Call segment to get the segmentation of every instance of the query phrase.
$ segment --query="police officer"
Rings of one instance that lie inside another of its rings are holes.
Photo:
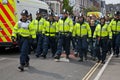
[[[65,50],[66,54],[66,58],[70,59],[69,58],[70,50],[70,40],[72,33],[73,28],[73,24],[72,19],[69,18],[68,14],[69,13],[65,10],[63,14],[63,18],[58,21],[58,31],[57,29],[59,38],[58,41],[57,50],[56,54],[55,59],[60,59],[60,57],[62,53],[62,48]]]
[[[58,14],[57,13],[54,17],[56,28],[56,51],[57,49],[58,38],[59,38],[57,34],[58,32],[58,23],[59,19],[60,19]],[[54,56],[55,56],[55,55],[54,54]]]
[[[33,49],[34,52],[35,50],[35,45],[33,43],[33,39],[30,40],[29,51],[29,55]],[[27,20],[28,19],[31,23],[33,19],[32,17],[32,14],[30,13],[29,12]]]
[[[94,43],[94,39],[92,38],[90,39],[89,40],[90,51],[92,59],[92,60],[96,60],[96,54],[94,48],[95,48]],[[92,33],[92,37],[93,35],[96,27],[95,23],[95,20],[91,19],[89,24],[90,24],[91,31]]]
[[[120,39],[120,12],[118,11],[116,12],[115,13],[114,19],[110,22],[109,26],[111,27],[113,34],[112,45],[114,53],[116,56],[117,57],[119,57],[119,53]]]
[[[40,57],[42,53],[43,49],[43,41],[44,35],[43,34],[43,30],[46,20],[43,18],[42,17],[41,11],[39,10],[37,10],[36,13],[36,20],[33,20],[31,23],[31,25],[33,25],[36,32],[37,37],[36,40],[37,44],[35,44],[36,46],[36,54],[35,54],[37,59],[39,57]]]
[[[54,19],[56,23],[56,26],[59,20],[59,15],[57,14],[55,14]]]
[[[77,40],[77,46],[79,54],[80,60],[78,61],[83,62],[83,55],[85,58],[86,61],[87,59],[87,54],[88,46],[88,42],[87,41],[88,37],[91,38],[92,37],[91,34],[91,30],[89,24],[84,21],[84,19],[83,15],[80,15],[79,18],[79,22],[75,24],[75,33],[77,37],[78,42]]]
[[[29,19],[32,23],[33,17],[32,19],[32,14],[30,12],[28,15],[28,21]]]
[[[93,38],[96,38],[96,49],[95,49],[98,60],[99,63],[102,59],[102,63],[104,64],[105,62],[107,50],[107,45],[106,44],[109,38],[110,41],[112,38],[112,34],[111,29],[105,22],[105,17],[102,17],[100,20],[100,24],[97,25],[94,32]],[[100,51],[100,47],[101,49],[103,51]]]
[[[79,21],[79,17],[76,16],[75,19],[73,28],[72,35],[72,43],[74,50],[74,56],[77,57],[78,55],[77,42],[77,40],[75,32],[76,28],[75,30],[75,25],[77,25]]]
[[[112,45],[111,41],[108,40],[107,44],[108,48],[108,53],[111,54],[111,51]],[[105,20],[106,18],[106,22],[104,22],[108,25],[109,25],[111,20],[109,15],[106,15]]]
[[[27,20],[28,15],[28,11],[24,9],[21,13],[21,17],[20,21],[18,21],[14,27],[12,35],[12,37],[11,37],[13,41],[16,41],[17,39],[20,49],[20,66],[17,68],[20,69],[22,71],[24,71],[24,67],[27,66],[29,66],[29,61],[30,59],[28,55],[29,51],[29,41],[31,38],[35,39],[36,37],[35,31],[33,30],[33,26],[30,26],[30,24],[29,20]]]
[[[52,57],[54,57],[56,50],[57,43],[56,42],[56,23],[54,19],[54,15],[53,14],[49,14],[49,18],[46,22],[46,24],[44,28],[45,36],[44,35],[43,46],[43,52],[42,57],[45,59],[47,55],[49,47],[50,47],[50,48],[52,52]]]
[[[110,17],[111,16],[107,16],[105,17],[106,21],[105,23],[109,25],[111,20]]]

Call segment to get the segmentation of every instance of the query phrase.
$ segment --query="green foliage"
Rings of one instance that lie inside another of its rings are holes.
[[[73,7],[72,8],[69,4],[69,0],[63,0],[63,9],[67,10],[71,15],[72,11]]]

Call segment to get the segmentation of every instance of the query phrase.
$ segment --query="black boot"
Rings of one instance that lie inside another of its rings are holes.
[[[60,59],[60,56],[59,55],[55,55],[54,59],[55,58],[56,59]]]
[[[41,57],[44,57],[42,58],[46,59],[46,55],[42,54]]]
[[[21,72],[24,71],[24,66],[22,65],[21,64],[18,68]]]
[[[98,60],[97,63],[98,63],[102,60]]]
[[[84,55],[85,59],[86,61],[87,59],[87,53],[86,51]]]
[[[94,57],[91,58],[93,59],[91,60],[96,61],[96,58]]]
[[[70,59],[69,55],[66,55],[66,58],[69,59]]]
[[[118,58],[119,56],[117,53],[116,57]]]
[[[105,64],[105,61],[102,61],[102,64]]]
[[[29,67],[29,62],[27,62],[24,67]]]
[[[35,55],[37,59],[38,57],[39,59],[39,55]]]
[[[83,62],[83,58],[82,58],[77,61],[79,62]]]
[[[52,54],[52,58],[56,57],[55,56],[55,54]]]
[[[78,53],[76,51],[74,54],[75,57],[78,57]]]

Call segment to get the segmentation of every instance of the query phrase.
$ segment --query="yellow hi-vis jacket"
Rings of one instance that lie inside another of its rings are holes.
[[[73,25],[72,36],[73,37],[75,37],[76,36],[75,31],[75,25]],[[76,24],[76,23],[75,22],[75,24]]]
[[[33,27],[37,34],[38,33],[43,33],[43,30],[45,26],[46,22],[47,21],[43,18],[42,17],[39,21],[37,20],[33,20],[30,25],[33,26]]]
[[[93,38],[100,37],[105,37],[109,36],[109,39],[112,39],[112,32],[110,27],[106,24],[104,24],[103,28],[99,23],[96,27],[95,32],[94,30]]]
[[[74,32],[76,36],[83,37],[85,36],[92,37],[91,30],[89,24],[86,22],[85,22],[81,25],[78,23],[75,24],[75,30],[74,31],[76,32]]]
[[[114,34],[116,34],[120,32],[120,21],[118,21],[118,22],[113,19],[110,23],[109,26],[110,26],[113,33]]]
[[[44,31],[46,33],[43,33],[47,36],[51,36],[51,37],[56,35],[57,23],[58,22],[54,22],[46,21],[46,26],[45,24]]]
[[[12,37],[13,35],[16,39],[18,34],[19,35],[23,37],[30,37],[34,39],[35,37],[36,39],[36,34],[34,29],[32,28],[35,27],[30,25],[30,21],[27,20],[26,22],[18,21],[15,25],[12,33]]]
[[[57,32],[61,32],[64,33],[68,32],[72,32],[73,28],[73,22],[71,18],[70,20],[69,16],[64,22],[62,19],[59,19],[58,23]]]

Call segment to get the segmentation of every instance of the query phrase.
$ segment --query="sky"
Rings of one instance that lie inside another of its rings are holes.
[[[103,0],[106,1],[106,4],[115,4],[120,3],[120,0]]]

